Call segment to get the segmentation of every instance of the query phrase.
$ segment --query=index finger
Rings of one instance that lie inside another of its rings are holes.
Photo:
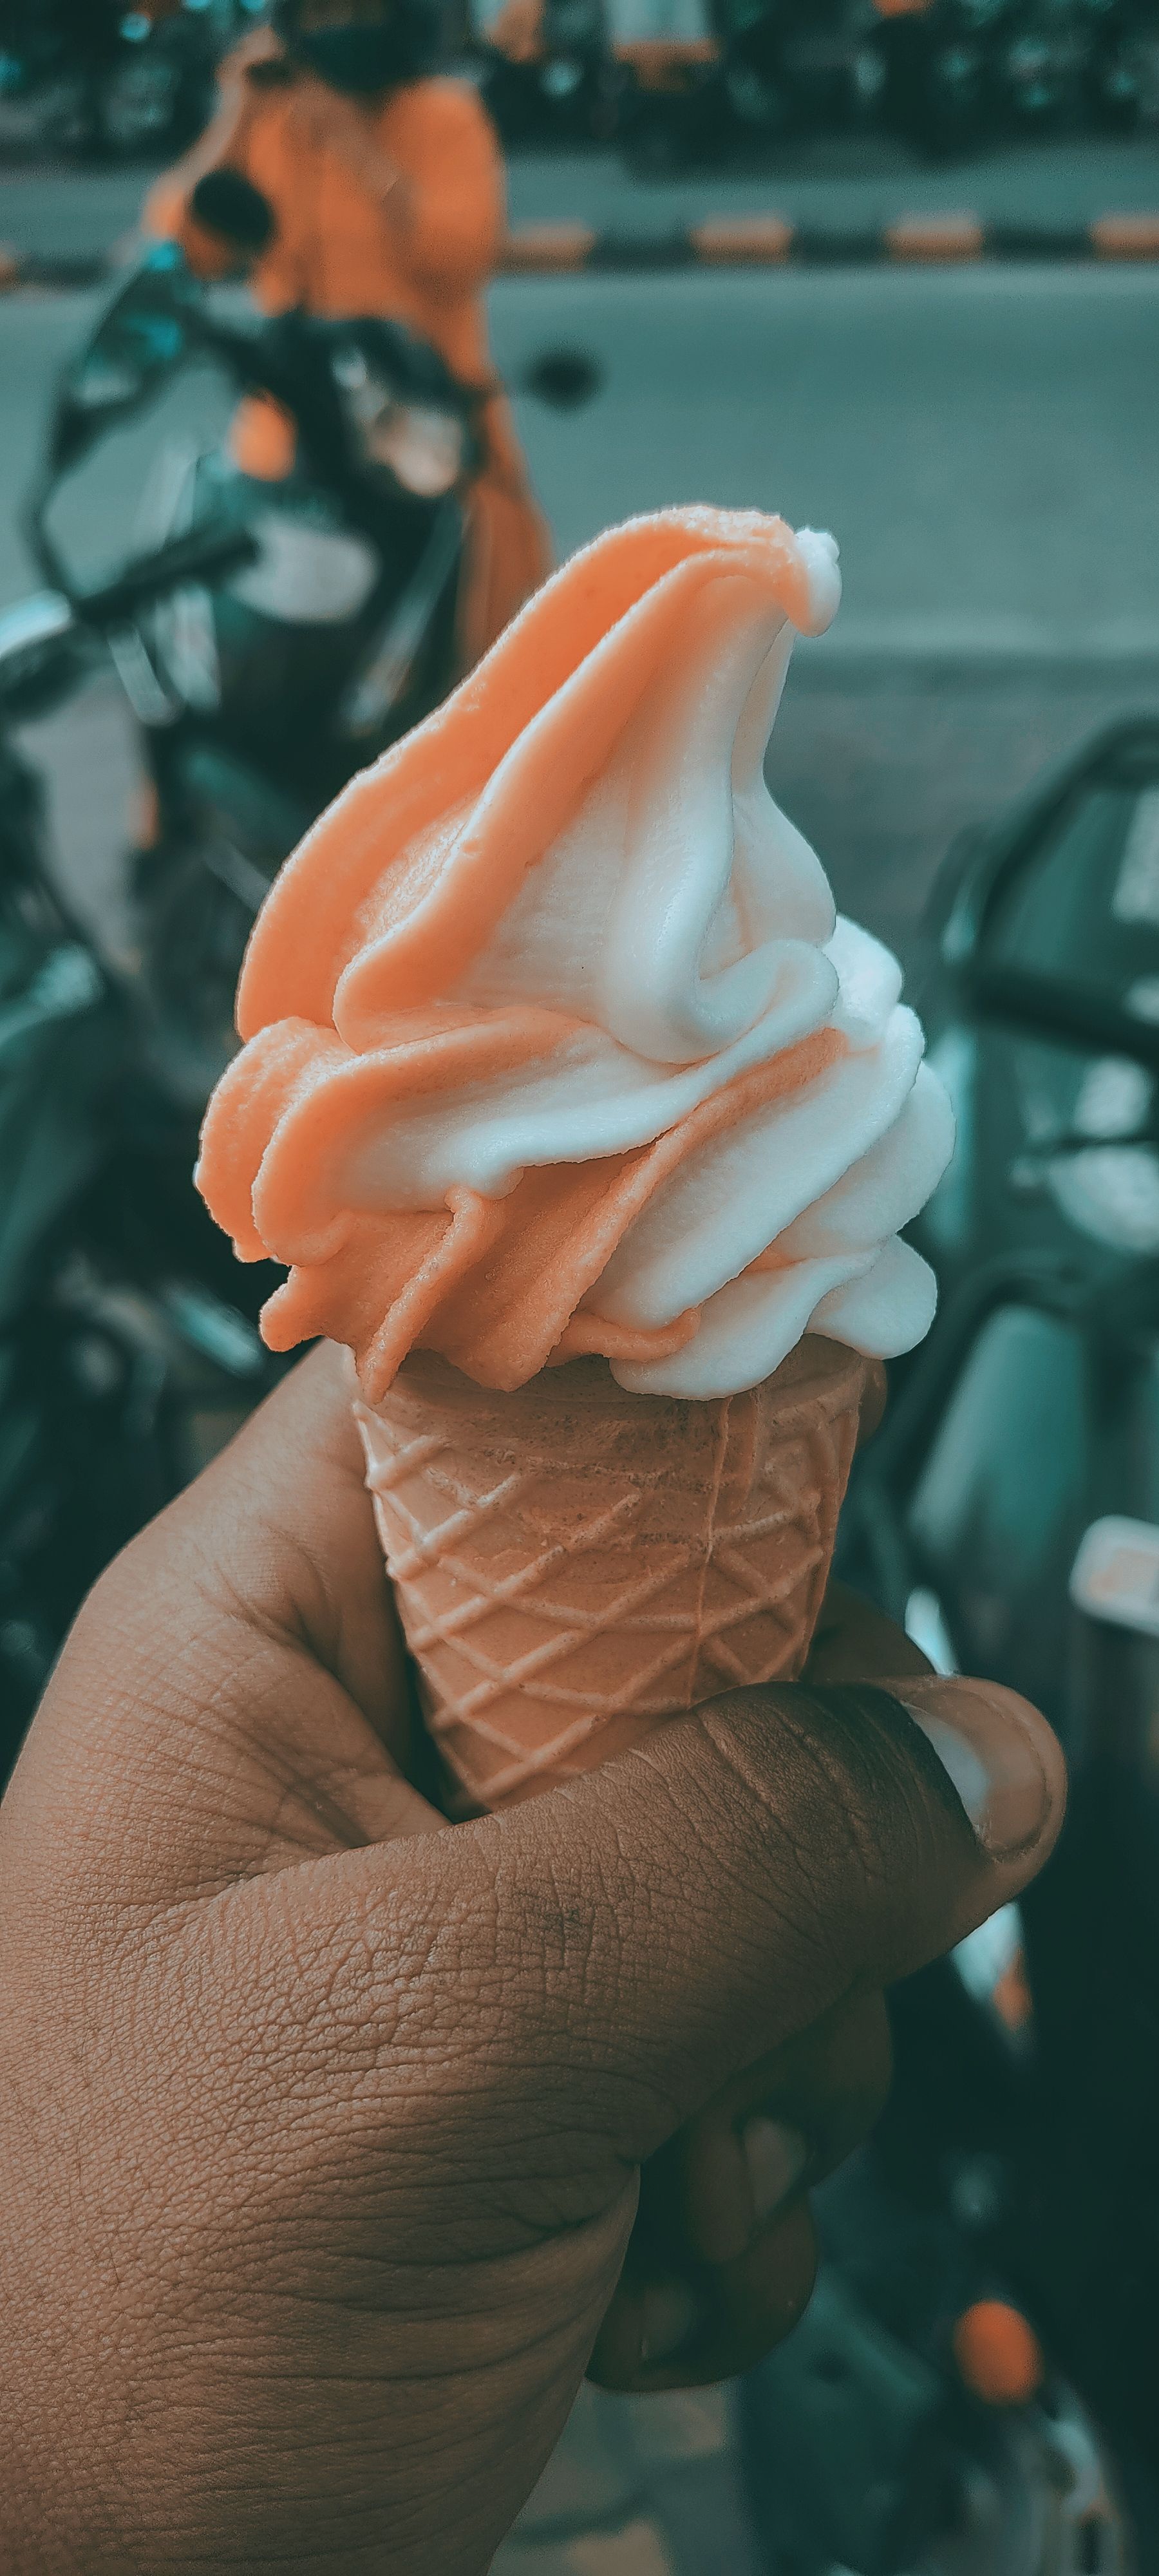
[[[302,1643],[347,1691],[400,1763],[405,1764],[412,1750],[404,1651],[364,1481],[364,1459],[352,1412],[352,1388],[345,1351],[323,1342],[296,1366],[223,1452],[152,1526],[176,1564],[247,1613]]]

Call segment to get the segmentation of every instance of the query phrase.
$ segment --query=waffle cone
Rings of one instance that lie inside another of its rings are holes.
[[[611,1758],[665,1719],[730,1689],[798,1674],[820,1606],[857,1432],[865,1363],[842,1345],[809,1335],[762,1386],[727,1399],[694,1401],[625,1393],[602,1360],[584,1359],[544,1373],[513,1394],[482,1389],[434,1354],[412,1354],[377,1406],[356,1405],[380,1540],[418,1676],[425,1715],[456,1788],[459,1808],[508,1805]]]

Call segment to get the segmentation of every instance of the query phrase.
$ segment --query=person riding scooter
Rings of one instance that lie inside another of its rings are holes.
[[[548,531],[536,505],[512,421],[490,362],[481,296],[497,261],[505,220],[503,168],[494,131],[472,88],[426,72],[430,40],[421,0],[278,0],[273,24],[243,42],[222,65],[220,111],[191,153],[149,193],[143,221],[153,234],[178,240],[194,271],[205,279],[246,268],[257,301],[268,313],[296,309],[331,320],[374,315],[401,323],[436,350],[461,382],[490,394],[479,415],[484,460],[471,494],[468,570],[459,609],[458,660],[469,669],[551,567]],[[294,463],[293,425],[268,398],[243,404],[231,434],[234,458],[244,471],[277,481]]]

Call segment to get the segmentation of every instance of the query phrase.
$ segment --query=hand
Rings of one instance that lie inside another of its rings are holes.
[[[15,2576],[285,2576],[286,2570],[480,2576],[558,2436],[590,2356],[611,2383],[662,2387],[731,2367],[776,2340],[807,2298],[813,2253],[803,2189],[871,2116],[883,2073],[879,1990],[946,1947],[1021,1888],[1050,1849],[1064,1800],[1060,1755],[1041,1719],[991,1686],[905,1679],[918,1724],[884,1690],[845,1679],[855,1626],[838,1601],[819,1640],[812,1683],[718,1700],[605,1770],[500,1817],[449,1828],[418,1789],[405,1679],[340,1372],[324,1351],[299,1368],[218,1462],[114,1563],[80,1614],[0,1812],[0,2104],[5,2568]],[[983,1847],[924,1728],[930,1728],[980,1822]],[[785,2126],[805,2138],[806,2173],[783,2150]],[[872,1666],[910,1653],[888,1631]]]

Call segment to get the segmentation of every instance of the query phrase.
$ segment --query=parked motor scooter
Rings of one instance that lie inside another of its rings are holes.
[[[117,977],[71,914],[52,875],[40,781],[16,740],[16,728],[65,704],[85,684],[113,638],[177,585],[226,579],[253,550],[244,530],[208,525],[130,565],[98,594],[45,593],[0,618],[0,1788],[71,1616],[108,1557],[211,1456],[278,1374],[255,1329],[261,1281],[238,1268],[191,1186],[197,1126],[156,1080],[132,985]],[[260,1265],[267,1293],[279,1274]]]
[[[998,51],[996,89],[1000,118],[1017,132],[1102,129],[1122,132],[1137,123],[1143,111],[1151,70],[1146,28],[1133,0],[1019,0]]]
[[[963,2043],[942,1969],[901,1995],[897,2116],[908,2175],[947,2173],[965,2138],[995,2183],[980,2238],[1103,2427],[1136,2528],[1138,2569],[1157,2564],[1159,2517],[1153,2439],[1159,2388],[1152,2327],[1159,2281],[1159,1925],[1155,1894],[1159,1825],[1159,1071],[1159,723],[1151,718],[1113,727],[998,825],[952,852],[931,915],[938,965],[925,1005],[933,1058],[956,1099],[959,1152],[915,1233],[939,1272],[943,1303],[927,1345],[898,1371],[887,1425],[856,1471],[846,1529],[845,1570],[893,1611],[940,1665],[988,1674],[1037,1701],[1061,1733],[1073,1776],[1071,1813],[1058,1853],[1020,1907],[1022,2031],[1003,2077]]]
[[[818,5],[801,5],[801,0],[717,0],[715,17],[721,40],[721,79],[728,112],[740,140],[749,135],[771,138],[844,128],[861,114],[863,102],[863,11],[858,0],[818,0]]]
[[[463,493],[477,454],[473,422],[480,398],[457,385],[436,355],[400,328],[377,320],[334,325],[291,314],[252,328],[216,317],[173,245],[151,248],[62,376],[48,432],[45,467],[28,511],[29,538],[48,580],[68,592],[76,589],[52,528],[52,509],[62,483],[110,432],[136,417],[195,355],[215,359],[242,394],[277,407],[267,416],[297,452],[290,471],[276,483],[243,472],[217,450],[184,455],[150,512],[154,545],[224,522],[251,537],[247,567],[219,586],[187,582],[125,624],[111,640],[112,657],[137,719],[156,794],[156,833],[138,871],[142,976],[171,1086],[193,1107],[201,1103],[232,1049],[232,995],[245,938],[274,872],[320,809],[349,777],[438,701],[452,678],[456,595],[463,550]]]
[[[926,1345],[894,1368],[885,1427],[856,1462],[840,1538],[839,1571],[902,1622],[938,1669],[987,1673],[1042,1705],[1064,1740],[1072,1777],[1072,1810],[1055,1858],[1025,1897],[891,1997],[896,2078],[872,2144],[816,2196],[822,2258],[817,2294],[798,2331],[742,2384],[738,2402],[753,2527],[771,2576],[1148,2576],[1159,2560],[1154,2311],[1159,2289],[1159,1771],[1155,1718],[1159,1684],[1159,720],[1116,725],[987,831],[965,836],[947,859],[927,923],[936,962],[923,1002],[934,1061],[956,1100],[959,1150],[913,1234],[940,1274],[941,1309]]]
[[[481,94],[508,148],[610,139],[616,129],[619,84],[608,41],[604,0],[504,0],[497,9],[487,0],[477,0],[472,10],[472,33],[481,71]]]
[[[51,583],[74,589],[51,520],[60,485],[114,429],[137,417],[192,359],[211,357],[288,451],[280,480],[246,473],[217,448],[180,456],[149,511],[151,543],[195,536],[207,520],[247,534],[253,561],[214,588],[190,579],[112,636],[112,657],[137,719],[155,794],[156,829],[136,868],[142,988],[152,1010],[157,1056],[173,1093],[198,1109],[233,1049],[233,990],[252,920],[279,865],[339,787],[439,703],[456,674],[456,619],[465,548],[465,502],[479,452],[478,414],[493,390],[458,384],[437,353],[399,326],[373,317],[333,323],[291,313],[254,325],[228,323],[214,310],[173,245],[156,245],[117,293],[61,380],[28,524],[32,546]],[[528,388],[559,404],[587,398],[595,373],[566,352],[529,369]]]
[[[212,115],[218,32],[212,11],[193,0],[144,0],[144,5],[126,10],[117,0],[51,0],[44,12],[36,50],[40,67],[40,131],[43,144],[82,161],[132,161],[172,155],[185,149]]]

